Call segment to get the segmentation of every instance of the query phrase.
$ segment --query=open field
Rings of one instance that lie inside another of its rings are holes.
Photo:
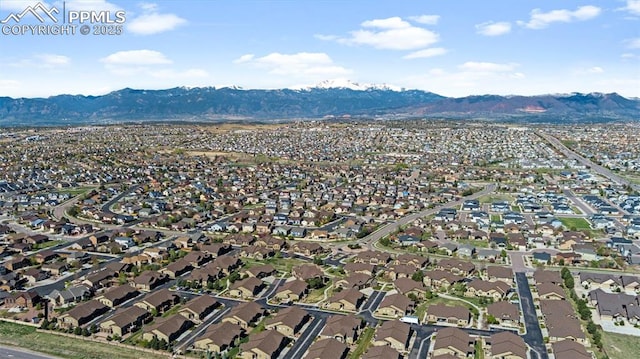
[[[510,195],[502,194],[491,194],[493,195],[488,195],[479,197],[478,199],[480,203],[490,203],[500,201],[505,201],[510,203],[514,201],[514,197]]]
[[[561,217],[559,218],[563,225],[570,229],[574,228],[577,230],[589,230],[590,228],[589,222],[586,219],[582,218],[565,218]]]
[[[168,356],[164,356],[111,345],[65,337],[49,333],[37,332],[36,328],[28,326],[0,321],[0,344],[19,347],[56,356],[61,358],[76,359],[97,359],[108,358],[129,359],[150,358],[148,359],[167,358]]]
[[[602,332],[602,336],[605,350],[610,359],[633,359],[637,358],[640,352],[640,337],[639,337],[607,332]]]

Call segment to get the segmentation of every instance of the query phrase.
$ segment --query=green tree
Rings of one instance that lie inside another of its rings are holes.
[[[488,315],[487,318],[487,323],[490,324],[499,324],[498,320],[492,315]]]
[[[417,282],[422,282],[424,278],[424,274],[421,270],[417,270],[412,276],[411,279]]]

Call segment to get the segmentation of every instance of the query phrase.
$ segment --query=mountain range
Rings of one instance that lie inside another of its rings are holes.
[[[235,87],[215,88],[211,87],[191,88],[181,87],[163,90],[138,90],[127,88],[100,96],[60,95],[47,98],[20,98],[0,97],[0,126],[102,124],[109,123],[151,121],[195,121],[200,122],[285,120],[299,118],[375,118],[382,117],[405,118],[484,119],[507,121],[561,122],[588,121],[635,120],[640,119],[640,100],[626,98],[615,93],[580,93],[532,96],[508,96],[486,95],[451,98],[425,91],[400,89],[386,85],[373,85],[327,81],[310,88],[266,90],[246,90]]]

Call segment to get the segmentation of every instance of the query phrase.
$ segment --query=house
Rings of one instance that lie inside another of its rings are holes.
[[[172,307],[176,304],[180,302],[180,296],[174,292],[170,292],[167,288],[152,292],[146,295],[143,299],[136,303],[134,305],[142,308],[150,312],[154,312],[157,314],[163,313]]]
[[[292,268],[292,275],[300,280],[305,281],[318,278],[323,280],[324,283],[325,277],[324,272],[320,266],[313,264],[303,264]]]
[[[318,243],[310,242],[297,242],[292,244],[290,248],[294,253],[308,257],[311,257],[315,256],[320,255],[328,251]]]
[[[558,285],[547,282],[536,284],[537,291],[540,298],[543,299],[566,300],[564,289]]]
[[[364,359],[403,359],[404,356],[394,349],[388,346],[370,346],[368,350],[364,354],[361,358]]]
[[[308,294],[308,284],[304,281],[297,279],[296,280],[288,281],[286,282],[277,289],[274,295],[275,299],[281,302],[295,302],[299,301],[303,298]]]
[[[143,340],[152,341],[154,338],[160,341],[164,340],[168,344],[180,337],[180,336],[195,324],[180,314],[174,314],[174,315],[164,318],[157,319],[154,324],[148,326],[142,336]]]
[[[324,308],[332,310],[349,311],[356,312],[360,306],[365,302],[366,296],[357,289],[356,288],[352,288],[343,290],[332,295],[324,304]]]
[[[206,267],[211,266],[212,268],[216,268],[220,269],[225,276],[230,274],[233,271],[239,268],[242,264],[239,258],[229,255],[223,255],[216,258]]]
[[[245,299],[253,298],[259,294],[265,287],[263,281],[255,277],[249,277],[238,281],[232,284],[228,292],[228,296],[235,297]]]
[[[413,332],[409,324],[396,320],[384,322],[377,330],[373,342],[373,346],[388,346],[399,352],[407,352],[410,340],[412,336]]]
[[[237,356],[242,359],[258,359],[277,358],[282,351],[287,345],[289,341],[287,337],[274,330],[266,330],[250,336],[249,341],[240,345],[240,354]]]
[[[469,275],[476,269],[473,263],[455,259],[446,258],[439,261],[436,266],[436,269],[452,272],[454,274],[465,276]]]
[[[372,264],[365,263],[359,262],[360,263],[350,262],[345,264],[343,268],[346,274],[349,275],[357,273],[365,274],[369,276],[373,276],[377,273],[376,266]]]
[[[332,338],[349,345],[353,345],[361,334],[365,324],[363,320],[352,314],[344,316],[342,315],[333,315],[328,318],[325,326],[319,336],[321,338]]]
[[[474,350],[474,340],[465,332],[457,328],[444,328],[437,331],[434,341],[432,354],[434,358],[436,358],[442,355],[449,355],[454,358],[465,358],[473,356]]]
[[[150,291],[154,289],[168,280],[168,277],[164,274],[154,271],[149,270],[143,272],[138,276],[133,279],[133,283],[135,288],[146,291]]]
[[[103,294],[97,297],[96,299],[108,307],[113,308],[139,295],[138,289],[126,284],[110,289]]]
[[[426,315],[426,321],[441,324],[448,324],[467,327],[470,324],[472,316],[470,311],[466,307],[460,306],[448,306],[444,304],[433,304],[428,307]]]
[[[152,318],[151,314],[140,307],[132,306],[130,307],[118,309],[112,317],[100,323],[100,331],[112,335],[116,335],[123,337],[125,334],[135,332]]]
[[[281,310],[271,318],[267,319],[265,326],[265,329],[270,330],[275,330],[287,337],[292,338],[296,338],[300,335],[300,331],[302,328],[311,318],[305,310],[295,306],[291,306]]]
[[[227,322],[238,325],[244,329],[247,330],[249,327],[254,325],[267,313],[265,309],[261,307],[258,303],[254,302],[246,302],[240,304],[232,309],[222,320],[222,322]]]
[[[501,281],[506,283],[510,286],[512,286],[514,282],[514,277],[512,268],[497,266],[488,266],[486,269],[488,281]]]
[[[424,274],[423,281],[426,286],[438,290],[443,289],[447,289],[454,284],[463,281],[463,277],[452,273],[448,271],[438,270],[432,271],[426,271]]]
[[[414,266],[406,264],[398,264],[396,265],[392,265],[387,267],[385,274],[388,278],[394,281],[400,278],[410,278],[417,270]]]
[[[22,273],[23,278],[25,278],[29,284],[33,285],[40,281],[44,280],[50,277],[50,273],[39,269],[37,268],[29,268]]]
[[[191,263],[184,258],[181,258],[174,262],[159,270],[160,273],[167,275],[170,279],[174,279],[184,274],[193,269]]]
[[[563,281],[560,275],[560,271],[555,271],[540,269],[538,269],[534,272],[533,277],[536,283],[550,283],[558,285],[562,283]]]
[[[62,290],[54,290],[46,296],[53,301],[54,305],[59,306],[83,301],[87,299],[92,295],[91,290],[87,286],[81,285],[76,286],[71,286],[66,289]]]
[[[203,320],[216,309],[222,305],[222,304],[212,297],[207,295],[200,295],[202,296],[197,296],[190,300],[186,303],[179,309],[178,313],[182,315],[197,325],[202,323]]]
[[[397,318],[401,317],[413,311],[414,307],[414,302],[405,295],[398,293],[386,296],[379,305],[375,312],[376,314],[388,317],[392,317]]]
[[[588,353],[583,345],[570,340],[563,340],[551,344],[553,354],[556,359],[591,359],[594,357]]]
[[[97,300],[91,300],[81,304],[62,314],[58,319],[58,325],[64,328],[74,328],[82,326],[88,323],[99,316],[109,311],[110,308]]]
[[[336,281],[335,284],[336,287],[348,289],[355,289],[360,290],[372,286],[374,281],[373,277],[363,273],[354,273],[345,278]]]
[[[212,255],[206,252],[202,251],[191,251],[185,255],[182,259],[190,264],[192,268],[199,268],[207,263],[212,260]]]
[[[408,296],[412,294],[419,299],[424,299],[426,294],[427,290],[422,282],[415,281],[410,278],[400,278],[392,282],[394,286],[399,293]]]
[[[196,339],[194,343],[195,348],[198,349],[211,352],[224,354],[226,351],[235,346],[238,341],[246,336],[246,331],[241,327],[239,325],[228,322],[221,322],[223,323],[213,324],[209,326],[204,334]]]
[[[489,304],[487,307],[487,314],[493,317],[500,325],[507,326],[518,327],[520,323],[520,318],[518,306],[512,303],[504,301],[500,301]]]
[[[486,297],[491,298],[495,301],[499,300],[505,297],[511,290],[510,285],[500,281],[492,282],[479,279],[473,279],[467,285],[466,290],[464,294],[465,297]]]
[[[206,253],[210,254],[213,258],[229,253],[233,248],[229,244],[221,243],[213,243],[209,244],[204,244],[200,246],[200,250],[204,253]]]
[[[378,251],[366,250],[368,251],[359,252],[354,259],[354,263],[368,263],[374,265],[385,265],[391,260],[391,256],[387,253]]]
[[[337,359],[346,359],[349,352],[349,348],[343,343],[333,338],[329,338],[327,339],[321,339],[316,341],[311,345],[306,353],[303,357],[307,359],[324,359],[328,358]]]
[[[580,322],[576,315],[572,306],[569,301],[549,300],[542,299],[539,303],[540,308],[546,323],[548,331],[549,341],[554,342],[566,339],[574,340],[584,344],[587,343],[585,334],[581,328]]]
[[[528,346],[520,336],[508,331],[492,334],[486,342],[491,354],[491,358],[528,359]]]
[[[533,261],[536,261],[542,263],[550,263],[551,261],[551,254],[547,252],[533,252],[532,257]]]
[[[42,300],[41,296],[34,290],[29,290],[20,292],[12,293],[9,297],[5,298],[5,305],[8,307],[22,307],[30,309],[34,308],[37,304],[41,302]]]
[[[247,269],[244,273],[250,277],[253,277],[261,279],[264,278],[277,274],[277,271],[273,265],[269,264],[264,264],[266,265],[260,265]]]

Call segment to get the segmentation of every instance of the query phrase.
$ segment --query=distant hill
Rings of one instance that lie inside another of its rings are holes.
[[[361,85],[353,83],[339,83],[323,82],[316,87],[300,89],[260,90],[245,90],[238,88],[175,88],[163,90],[137,90],[127,88],[101,96],[81,96],[63,95],[46,98],[18,98],[0,97],[0,126],[86,124],[149,121],[214,121],[237,120],[268,120],[302,118],[341,117],[372,117],[386,115],[411,118],[419,117],[464,119],[469,118],[485,118],[501,120],[542,121],[583,121],[630,120],[640,118],[640,100],[628,99],[616,94],[603,94],[599,93],[533,96],[500,96],[490,95],[449,98],[429,92],[417,90],[402,90],[385,85]]]

